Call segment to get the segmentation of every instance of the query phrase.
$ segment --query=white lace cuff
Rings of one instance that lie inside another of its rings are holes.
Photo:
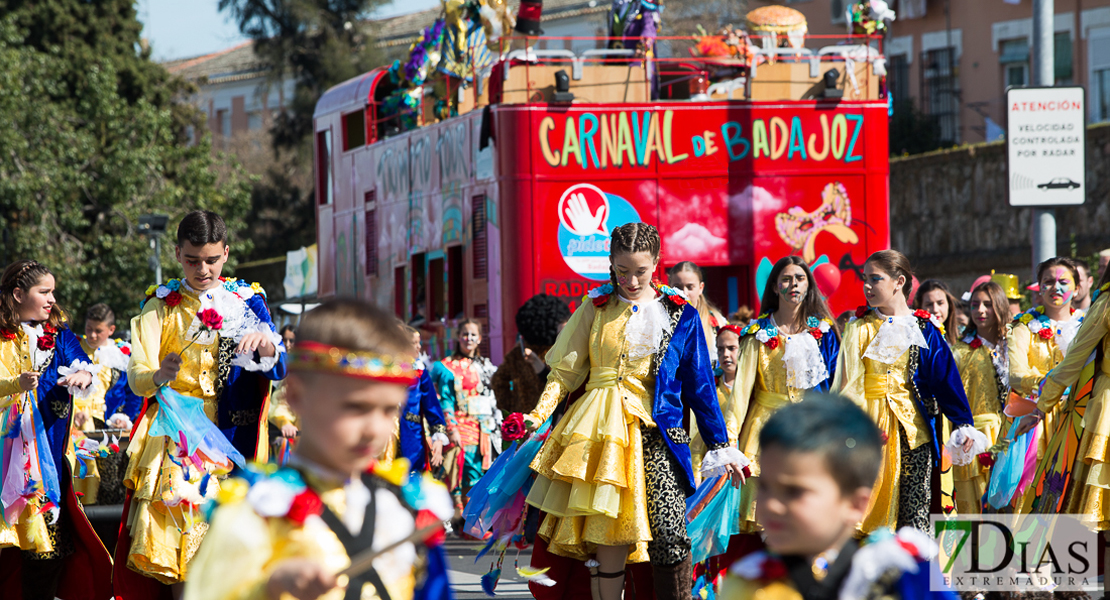
[[[64,378],[81,371],[87,372],[94,377],[100,372],[101,365],[94,364],[76,359],[68,366],[58,366],[58,373],[59,381]],[[91,396],[95,392],[96,382],[94,381],[83,389],[75,387],[66,387],[74,399],[85,399]]]
[[[432,443],[438,442],[445,447],[451,443],[445,434],[441,432],[437,432],[431,435],[430,439]]]
[[[987,451],[990,446],[987,436],[970,425],[964,425],[953,431],[946,446],[953,464],[959,466],[965,466],[971,463],[976,456]],[[965,452],[962,448],[967,439],[973,440],[971,449]]]
[[[703,459],[701,467],[701,476],[704,478],[715,477],[727,474],[725,467],[730,464],[737,463],[741,468],[749,466],[750,462],[736,447],[726,447],[708,452]]]
[[[274,368],[285,349],[282,343],[282,338],[270,328],[268,324],[260,322],[257,327],[257,331],[266,335],[275,348],[275,355],[271,357],[260,356],[259,360],[255,361],[253,355],[249,353],[241,354],[237,354],[232,358],[231,365],[241,367],[248,371],[261,372],[267,372]]]

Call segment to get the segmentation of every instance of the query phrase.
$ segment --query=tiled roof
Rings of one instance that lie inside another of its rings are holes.
[[[208,83],[216,83],[246,79],[260,76],[267,70],[262,62],[254,53],[253,42],[248,41],[214,53],[196,57],[164,62],[163,66],[170,72],[192,81],[204,79]]]
[[[206,83],[222,83],[264,76],[266,68],[253,51],[253,42],[248,41],[238,45],[206,55],[169,61],[162,63],[170,72],[192,81],[202,80]],[[388,18],[364,21],[363,26],[373,30],[376,38],[376,47],[395,52],[410,45],[421,29],[432,24],[441,13],[440,7]],[[604,0],[544,0],[542,22],[549,22],[591,14],[599,14],[608,11],[609,3]]]

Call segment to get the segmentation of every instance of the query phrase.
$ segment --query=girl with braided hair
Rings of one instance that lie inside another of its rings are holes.
[[[727,320],[704,294],[705,283],[703,270],[695,263],[690,261],[681,261],[668,270],[668,284],[682,292],[686,295],[688,301],[697,311],[702,324],[711,357],[715,357],[717,350],[715,343],[717,333],[723,326],[727,324]]]
[[[46,266],[31,260],[20,260],[8,266],[0,280],[0,433],[8,443],[2,457],[3,473],[2,513],[5,519],[0,519],[0,547],[9,549],[0,554],[0,573],[19,572],[24,600],[63,598],[67,600],[99,599],[110,596],[110,558],[75,499],[66,453],[73,414],[73,395],[91,394],[94,374],[99,371],[82,349],[78,338],[69,330],[64,313],[54,298],[55,278]],[[11,469],[11,465],[22,465],[23,473]]]
[[[734,486],[742,481],[743,456],[730,444],[718,401],[699,314],[676,289],[651,283],[660,257],[660,238],[655,226],[634,222],[612,230],[610,251],[611,282],[591,291],[562,331],[545,359],[551,370],[538,406],[524,418],[534,428],[543,423],[570,392],[586,382],[586,394],[567,409],[530,466],[538,475],[526,501],[548,513],[538,531],[551,553],[587,561],[591,574],[591,589],[594,600],[614,600],[621,597],[626,562],[652,562],[656,598],[688,600],[692,581],[689,539],[686,534],[684,498],[694,492],[688,435],[683,425],[683,408],[691,408],[708,449],[702,465],[703,475],[732,474]]]

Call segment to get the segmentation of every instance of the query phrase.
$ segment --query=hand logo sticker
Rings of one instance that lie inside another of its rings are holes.
[[[558,206],[560,221],[565,228],[576,235],[587,236],[599,234],[608,238],[610,234],[607,224],[610,213],[609,201],[605,193],[595,186],[588,184],[578,184],[567,189],[560,199]]]

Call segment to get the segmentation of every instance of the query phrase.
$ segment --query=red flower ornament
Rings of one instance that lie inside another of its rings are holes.
[[[820,341],[824,335],[819,328],[813,328],[808,331],[814,338],[815,340]]]
[[[1044,327],[1038,331],[1038,335],[1043,339],[1048,340],[1053,339],[1054,335],[1052,328],[1048,327]]]
[[[306,488],[303,492],[295,496],[288,512],[286,518],[298,524],[303,524],[309,515],[321,515],[323,511],[323,503],[319,496],[311,488]]]
[[[605,305],[608,300],[609,295],[602,295],[592,299],[592,301],[595,307],[601,307]]]
[[[44,333],[51,336],[56,335],[58,331],[56,327],[52,326],[49,322],[44,322],[42,325]]]
[[[992,467],[995,463],[995,457],[989,452],[983,452],[985,453],[978,454],[977,457],[981,466],[988,468]]]
[[[418,512],[415,518],[415,528],[419,530],[434,524],[443,524],[432,511],[425,509]],[[437,530],[424,540],[425,545],[429,547],[434,547],[439,546],[445,543],[445,532],[441,526]]]
[[[175,307],[181,303],[182,299],[182,295],[177,291],[171,291],[164,299],[166,306],[171,308]]]
[[[131,350],[128,346],[123,346],[122,348],[121,346],[121,351],[124,355],[129,356],[131,355]]]
[[[214,309],[208,308],[197,313],[197,317],[200,322],[206,329],[213,330],[218,330],[222,329],[223,321],[223,317]]]
[[[0,338],[7,340],[12,340],[16,339],[17,335],[14,331],[10,331],[6,329],[0,329]]]
[[[512,413],[505,419],[501,425],[502,438],[510,442],[524,438],[526,434],[526,429],[522,413]]]
[[[780,344],[779,338],[777,336],[771,338],[765,343],[766,347],[770,349],[770,350],[774,350],[778,348]]]
[[[916,309],[913,314],[914,316],[920,319],[930,319],[933,315],[927,311],[922,309]]]
[[[863,318],[866,314],[870,308],[867,304],[859,306],[856,310],[855,313],[856,318]]]
[[[979,348],[983,346],[983,341],[977,337],[969,343],[969,347],[974,350]]]
[[[56,343],[54,335],[45,334],[39,337],[37,345],[39,350],[50,350],[55,348]]]

